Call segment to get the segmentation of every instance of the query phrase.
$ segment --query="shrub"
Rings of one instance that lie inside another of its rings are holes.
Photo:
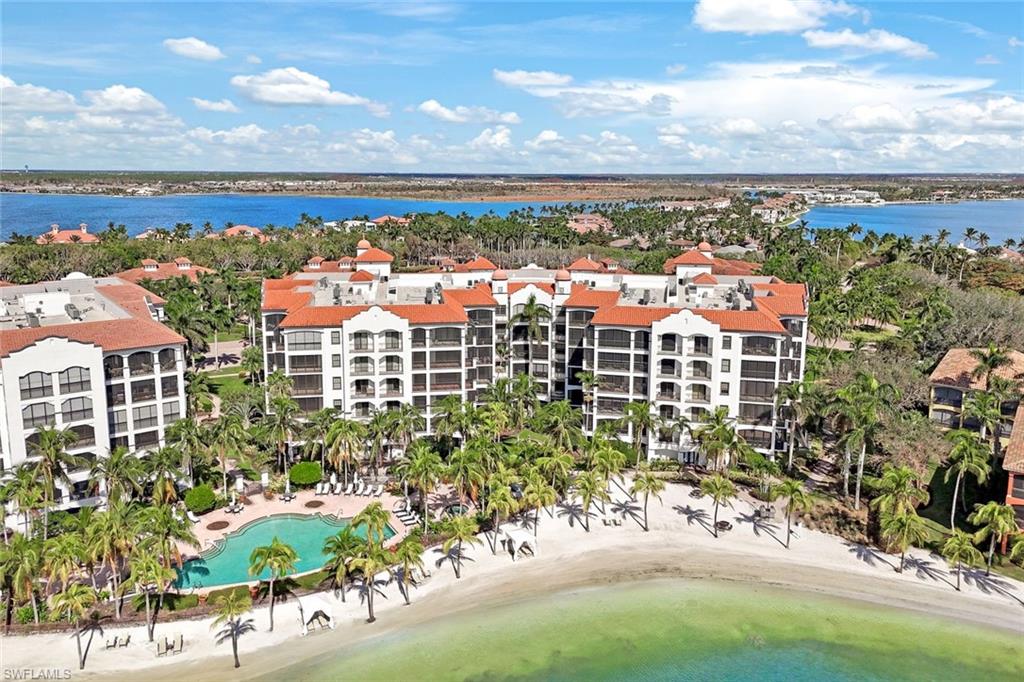
[[[30,624],[34,624],[34,618],[32,604],[27,604],[20,607],[15,610],[15,621],[19,624],[25,625]],[[39,600],[37,603],[38,612],[39,612],[40,623],[46,622],[48,618],[48,606],[46,600]]]
[[[317,462],[308,461],[296,464],[290,469],[289,476],[291,483],[298,486],[310,486],[321,481],[322,477],[321,465]]]
[[[216,497],[212,488],[209,484],[203,484],[191,489],[185,494],[185,504],[188,510],[195,514],[203,514],[213,509],[216,504]]]

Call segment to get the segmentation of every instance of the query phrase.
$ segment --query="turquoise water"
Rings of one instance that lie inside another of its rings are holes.
[[[330,649],[304,660],[270,657],[287,665],[276,670],[255,661],[244,676],[263,681],[316,682],[323,680],[385,681],[396,680],[510,680],[650,682],[675,681],[775,682],[944,680],[957,681],[1024,679],[1024,631],[994,630],[881,606],[767,587],[706,581],[662,580],[568,591],[496,604],[474,604],[472,608],[355,644],[332,643]],[[395,614],[377,614],[381,624]],[[949,600],[959,598],[950,590]]]
[[[127,226],[129,235],[135,235],[151,227],[172,228],[177,222],[190,223],[198,229],[208,220],[218,230],[227,222],[263,227],[268,224],[294,226],[303,212],[330,221],[365,215],[373,218],[383,215],[403,215],[409,212],[445,212],[455,215],[463,212],[476,216],[492,211],[501,215],[533,205],[539,210],[541,204],[517,202],[425,201],[373,198],[222,194],[174,195],[151,197],[124,197],[101,195],[73,195],[0,193],[0,238],[6,240],[12,232],[34,235],[45,232],[53,222],[69,229],[85,221],[94,232],[104,229],[110,221]]]
[[[255,547],[267,545],[276,537],[294,548],[298,556],[296,574],[321,569],[326,559],[322,552],[323,541],[348,526],[349,520],[317,515],[297,516],[277,515],[256,521],[229,535],[219,543],[218,547],[203,554],[202,558],[186,561],[174,585],[179,588],[205,588],[246,582],[256,579],[248,573],[250,554]],[[365,527],[358,527],[355,534],[365,538]],[[395,531],[389,527],[385,531],[386,538],[394,537]],[[258,576],[262,579],[269,579],[269,570]]]
[[[959,242],[966,227],[973,227],[988,234],[993,245],[998,244],[1009,237],[1017,240],[1024,238],[1024,200],[972,202],[925,204],[888,204],[877,206],[837,205],[820,205],[812,207],[803,217],[811,227],[844,227],[854,222],[859,224],[864,231],[873,230],[879,234],[889,232],[900,235],[908,235],[916,238],[924,234],[935,234],[941,227],[951,230],[951,242]]]

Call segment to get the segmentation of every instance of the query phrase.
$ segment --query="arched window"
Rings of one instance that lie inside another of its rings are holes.
[[[93,412],[92,399],[85,397],[77,397],[66,400],[62,403],[62,418],[64,422],[82,421],[93,417]]]
[[[51,375],[43,372],[32,372],[19,378],[20,391],[22,400],[51,396],[53,392]]]
[[[77,425],[70,428],[70,430],[78,437],[75,443],[72,447],[76,448],[81,447],[87,447],[95,445],[95,432],[93,427],[89,425]]]
[[[389,351],[400,351],[402,348],[402,337],[401,332],[390,330],[384,332],[384,350]]]
[[[41,426],[47,426],[55,424],[55,408],[49,403],[36,403],[27,406],[22,410],[24,429],[29,429]]]
[[[158,358],[161,371],[168,371],[176,369],[176,351],[172,348],[166,348],[159,351]]]
[[[66,394],[77,393],[91,390],[90,372],[87,368],[77,367],[71,367],[59,373],[58,378],[61,394]]]
[[[129,356],[128,362],[130,373],[133,376],[152,374],[153,370],[153,356],[151,352],[140,351]]]
[[[111,355],[104,358],[104,367],[105,377],[108,379],[116,378],[118,379],[123,378],[124,358],[120,355]]]

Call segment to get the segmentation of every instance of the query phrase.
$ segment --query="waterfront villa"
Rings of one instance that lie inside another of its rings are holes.
[[[61,230],[59,224],[55,223],[50,225],[50,230],[36,238],[36,243],[41,245],[50,244],[92,244],[99,243],[99,237],[93,234],[89,233],[87,223],[80,223],[77,229],[71,229]]]
[[[137,284],[143,280],[160,281],[182,276],[186,277],[193,282],[197,282],[199,274],[210,274],[214,272],[212,269],[195,265],[186,257],[175,258],[173,262],[161,263],[153,259],[143,259],[140,267],[116,273],[114,276],[120,279]]]
[[[428,272],[392,273],[393,257],[362,239],[351,262],[344,265],[315,258],[290,278],[264,281],[262,306],[263,336],[266,371],[282,370],[293,379],[294,397],[306,413],[330,406],[349,418],[367,419],[376,411],[412,402],[425,416],[425,433],[431,433],[437,402],[450,394],[475,403],[497,378],[527,373],[537,380],[542,400],[567,400],[584,410],[587,434],[603,423],[614,424],[624,439],[632,439],[630,428],[617,426],[629,402],[648,401],[664,420],[699,420],[721,405],[738,424],[738,432],[756,449],[769,455],[783,449],[788,433],[775,405],[777,386],[803,377],[807,328],[807,293],[804,286],[733,269],[732,261],[715,260],[706,243],[665,263],[665,274],[633,274],[612,263],[582,258],[558,270],[530,265],[505,271],[480,258],[465,264],[445,263]],[[702,456],[684,429],[647,434],[642,442],[646,455],[702,464]],[[540,338],[530,338],[524,316],[539,307]],[[585,371],[596,375],[596,385],[584,387],[578,376]]]

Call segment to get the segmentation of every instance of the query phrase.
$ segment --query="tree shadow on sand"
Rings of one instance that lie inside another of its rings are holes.
[[[447,562],[451,564],[454,572],[456,565],[463,567],[458,569],[458,573],[460,573],[466,562],[473,562],[474,560],[466,555],[465,551],[461,551],[458,545],[453,545],[449,551],[446,553],[440,545],[433,550],[440,555],[435,562],[435,567],[439,569]]]
[[[966,583],[973,586],[985,594],[1003,596],[1007,597],[1024,607],[1024,600],[1011,592],[1016,588],[1012,584],[1000,576],[994,575],[985,575],[985,568],[963,568],[963,578]]]
[[[575,523],[581,526],[584,526],[584,512],[581,504],[573,500],[564,500],[557,505],[556,515],[561,518],[568,518],[570,527],[574,527]],[[588,521],[592,517],[592,513],[588,510],[586,517]]]
[[[751,512],[747,514],[739,513],[733,519],[739,524],[750,524],[756,537],[761,537],[762,533],[770,537],[785,548],[785,543],[778,535],[779,527],[778,525],[760,517]]]
[[[612,512],[619,515],[625,519],[627,516],[632,519],[643,529],[643,515],[641,506],[634,499],[627,499],[619,501],[613,501],[609,507]]]
[[[671,508],[686,518],[687,524],[692,526],[696,523],[714,536],[714,532],[710,517],[707,511],[703,509],[696,509],[688,505],[684,507],[676,505]]]
[[[849,541],[842,542],[848,547],[848,551],[861,561],[872,567],[876,566],[880,564],[884,564],[895,570],[896,566],[888,557],[885,553],[875,548],[862,544]]]
[[[948,572],[936,568],[934,561],[937,557],[931,554],[931,558],[927,559],[919,557],[909,556],[905,559],[903,572],[907,573],[912,569],[916,578],[923,580],[930,580],[936,582],[940,581],[945,583],[951,587],[955,587],[955,583],[948,579]]]

